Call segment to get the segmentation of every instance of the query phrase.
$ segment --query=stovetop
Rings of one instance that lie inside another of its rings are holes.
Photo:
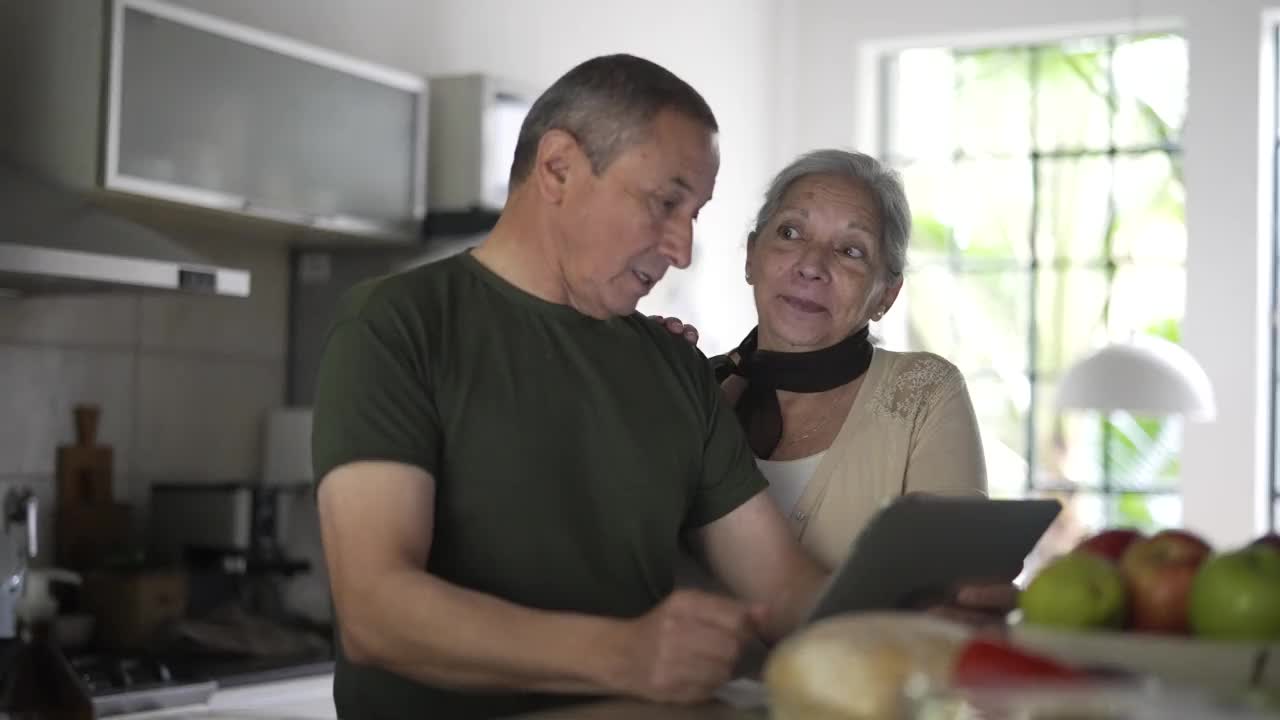
[[[92,694],[96,695],[159,686],[181,684],[189,678],[175,677],[173,671],[165,661],[152,658],[129,656],[99,655],[84,655],[70,658],[72,667],[81,677]]]
[[[154,657],[143,655],[109,654],[75,655],[68,659],[91,693],[96,712],[100,717],[124,713],[140,712],[207,703],[217,688],[298,677],[332,671],[332,662],[326,658],[248,658],[193,656]]]

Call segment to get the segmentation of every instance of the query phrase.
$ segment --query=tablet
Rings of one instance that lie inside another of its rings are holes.
[[[946,497],[926,495],[909,495],[898,498],[880,510],[856,538],[843,564],[835,571],[804,624],[836,614],[861,611],[918,608],[945,602],[958,584],[973,581],[1012,582],[1022,571],[1024,561],[1062,509],[1059,502],[1051,499],[993,500],[981,497]]]

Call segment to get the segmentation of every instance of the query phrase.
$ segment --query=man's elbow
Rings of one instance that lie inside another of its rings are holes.
[[[338,637],[344,659],[352,664],[368,666],[378,666],[386,663],[386,653],[377,639],[377,632],[366,623],[351,617],[351,613],[339,615],[338,622]]]

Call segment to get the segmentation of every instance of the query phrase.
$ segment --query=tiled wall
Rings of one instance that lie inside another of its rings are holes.
[[[128,294],[0,299],[0,491],[17,482],[33,488],[41,498],[44,548],[50,548],[55,448],[73,440],[72,406],[83,401],[100,404],[102,411],[98,441],[115,446],[115,491],[117,498],[144,505],[152,481],[255,480],[260,467],[262,423],[267,411],[284,400],[289,256],[277,229],[245,232],[211,218],[192,220],[170,215],[148,223],[183,239],[190,248],[214,260],[252,271],[252,297],[238,299],[149,294]],[[42,551],[42,565],[52,556]]]

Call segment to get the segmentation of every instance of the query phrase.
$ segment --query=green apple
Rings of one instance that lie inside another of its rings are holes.
[[[1280,639],[1280,551],[1263,543],[1213,557],[1201,567],[1192,584],[1189,607],[1190,624],[1195,634],[1211,638],[1266,641]]]
[[[1118,567],[1110,560],[1088,552],[1076,551],[1056,558],[1039,571],[1019,597],[1019,606],[1026,622],[1031,624],[1069,628],[1119,627],[1125,619],[1127,599],[1124,579]]]

